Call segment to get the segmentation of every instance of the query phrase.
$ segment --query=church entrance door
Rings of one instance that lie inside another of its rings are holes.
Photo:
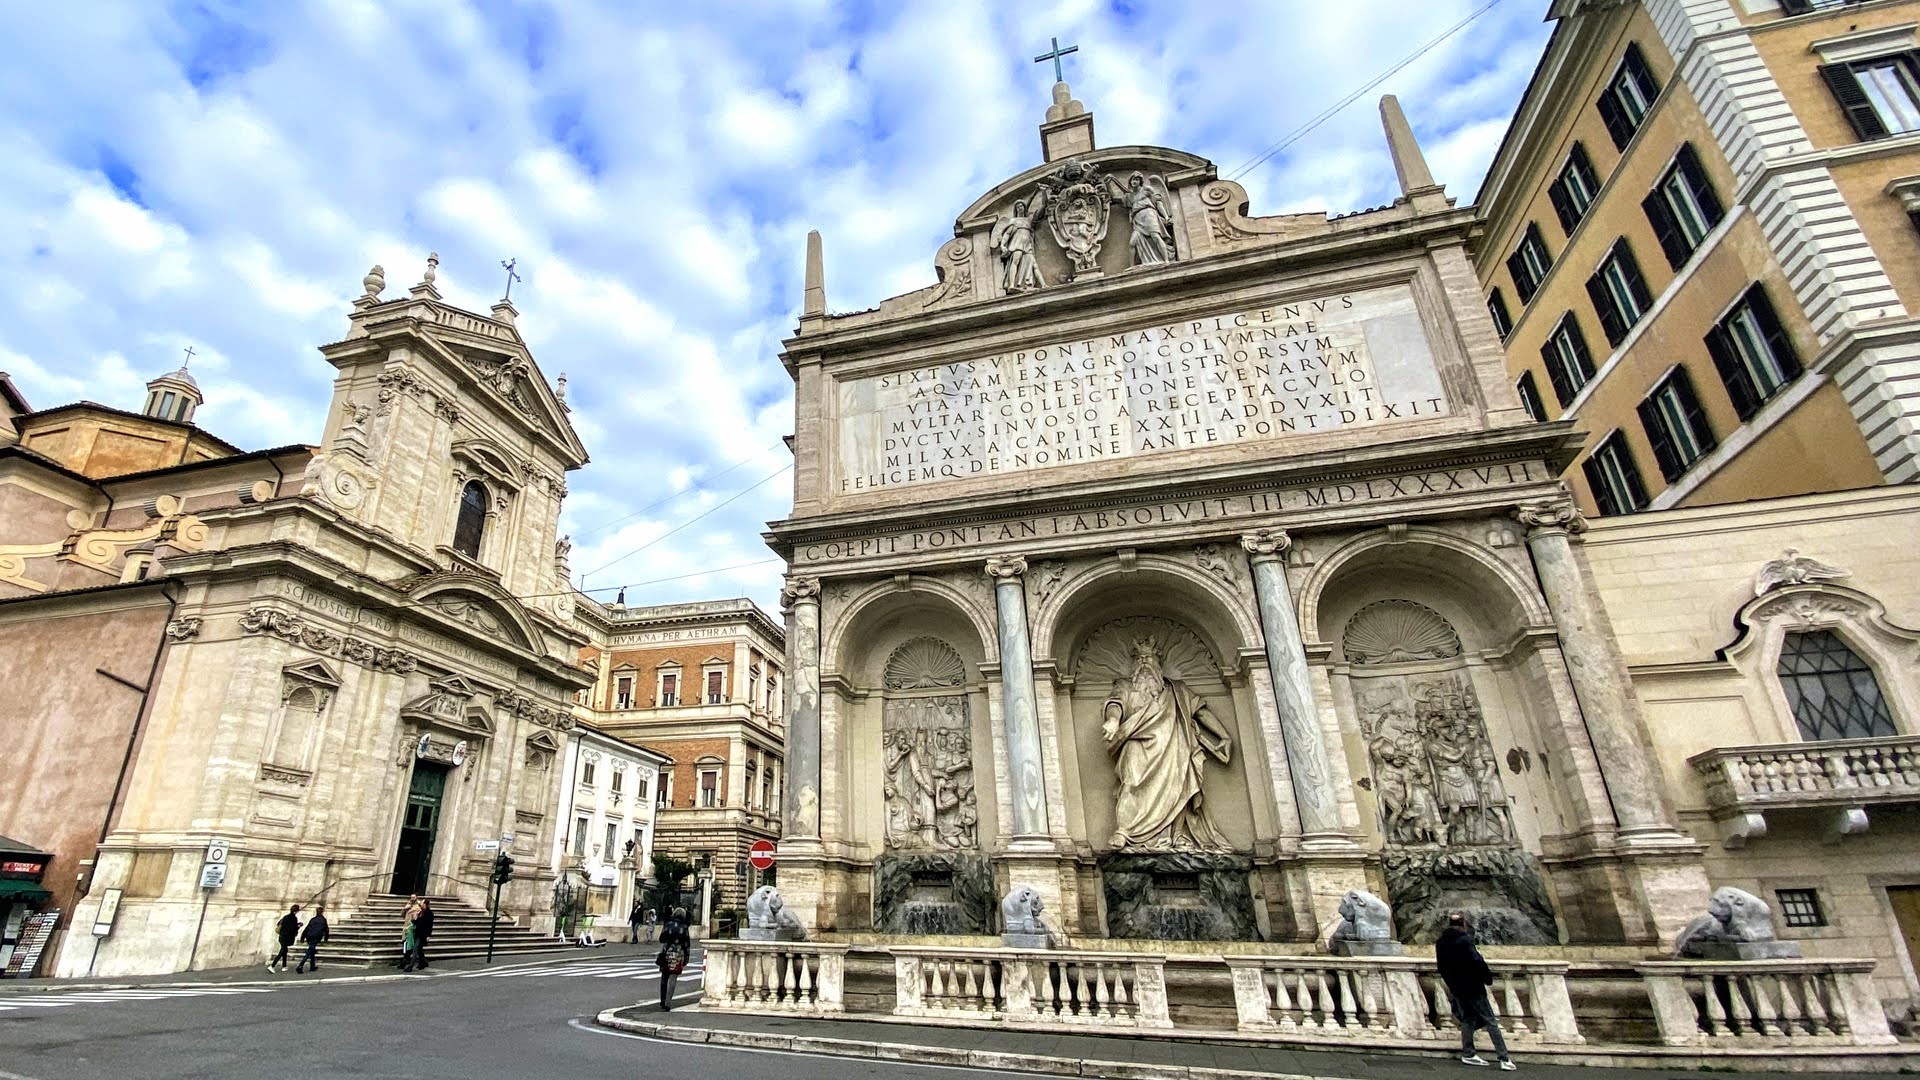
[[[392,892],[400,895],[429,893],[430,865],[448,769],[445,765],[422,760],[416,762],[412,776],[394,864]]]

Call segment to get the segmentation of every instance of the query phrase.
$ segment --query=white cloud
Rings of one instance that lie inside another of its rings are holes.
[[[723,5],[377,3],[349,0],[246,6],[117,3],[21,7],[0,43],[0,154],[0,362],[39,406],[84,396],[137,408],[145,380],[176,365],[189,344],[209,399],[198,417],[222,437],[251,448],[317,437],[334,372],[314,350],[339,336],[368,266],[384,265],[390,295],[418,281],[427,251],[441,254],[439,286],[452,302],[484,310],[500,293],[502,259],[518,258],[520,326],[549,378],[566,371],[574,421],[595,462],[573,478],[562,529],[575,533],[574,571],[587,572],[665,535],[590,584],[636,583],[630,603],[748,593],[770,607],[779,576],[758,534],[789,508],[792,386],[776,357],[798,311],[804,233],[824,233],[830,306],[849,311],[933,282],[932,259],[960,210],[1005,177],[1036,164],[1051,72],[1030,61],[1053,34],[1082,48],[1065,61],[1074,92],[1094,113],[1102,145],[1153,141],[1212,158],[1225,176],[1462,17],[1477,0],[1348,0],[1341,4],[1114,5],[1074,0],[1021,5],[804,3],[739,9]],[[1373,104],[1380,91],[1398,92],[1441,180],[1469,198],[1545,39],[1537,5],[1503,5],[1244,176],[1255,214],[1310,209],[1341,213],[1390,200],[1392,179]]]

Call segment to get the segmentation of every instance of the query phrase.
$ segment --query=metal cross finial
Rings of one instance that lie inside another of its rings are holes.
[[[501,266],[507,271],[507,280],[505,293],[503,299],[510,300],[511,288],[514,282],[522,280],[515,270],[518,257],[501,262]]]
[[[1074,45],[1061,49],[1057,37],[1052,37],[1051,42],[1051,51],[1035,57],[1034,63],[1043,63],[1051,59],[1055,68],[1056,82],[1064,82],[1061,60],[1063,56],[1078,52],[1078,46]]]
[[[190,363],[191,358],[195,353],[195,349],[190,345],[185,348],[185,358],[183,362],[183,368],[187,367]]]

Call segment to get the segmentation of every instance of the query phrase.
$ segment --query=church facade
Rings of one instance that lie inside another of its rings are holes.
[[[1316,941],[1348,889],[1371,888],[1394,904],[1403,937],[1431,942],[1448,907],[1474,908],[1490,942],[1664,942],[1705,906],[1704,844],[1681,828],[1561,477],[1581,439],[1571,423],[1533,423],[1515,395],[1467,253],[1476,220],[1435,185],[1395,101],[1382,108],[1403,194],[1389,207],[1352,215],[1249,216],[1246,193],[1199,157],[1158,147],[1095,148],[1091,117],[1060,83],[1041,133],[1044,162],[980,196],[935,256],[938,284],[854,315],[829,314],[819,238],[811,237],[804,315],[783,356],[797,384],[795,507],[768,539],[790,561],[788,791],[780,877],[783,898],[811,926],[848,933],[993,933],[992,898],[1029,884],[1069,937],[1229,941]]]

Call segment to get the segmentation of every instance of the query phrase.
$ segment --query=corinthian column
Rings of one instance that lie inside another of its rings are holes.
[[[785,838],[818,839],[820,832],[821,751],[820,742],[820,582],[812,577],[788,577],[781,593],[782,609],[788,614],[787,657],[789,715],[786,735]]]
[[[1631,841],[1636,834],[1670,834],[1674,832],[1632,684],[1607,617],[1587,579],[1586,571],[1571,540],[1586,527],[1571,499],[1561,498],[1522,504],[1513,514],[1527,529],[1526,539],[1541,587],[1555,621],[1566,666],[1623,840]]]
[[[1026,560],[1017,556],[989,558],[984,571],[995,583],[1004,732],[1011,787],[1012,839],[1045,839],[1049,832],[1024,583]]]
[[[1249,556],[1278,715],[1304,840],[1345,836],[1337,809],[1332,777],[1319,726],[1304,643],[1286,575],[1283,556],[1292,543],[1287,533],[1279,529],[1258,529],[1243,535],[1241,544]]]

